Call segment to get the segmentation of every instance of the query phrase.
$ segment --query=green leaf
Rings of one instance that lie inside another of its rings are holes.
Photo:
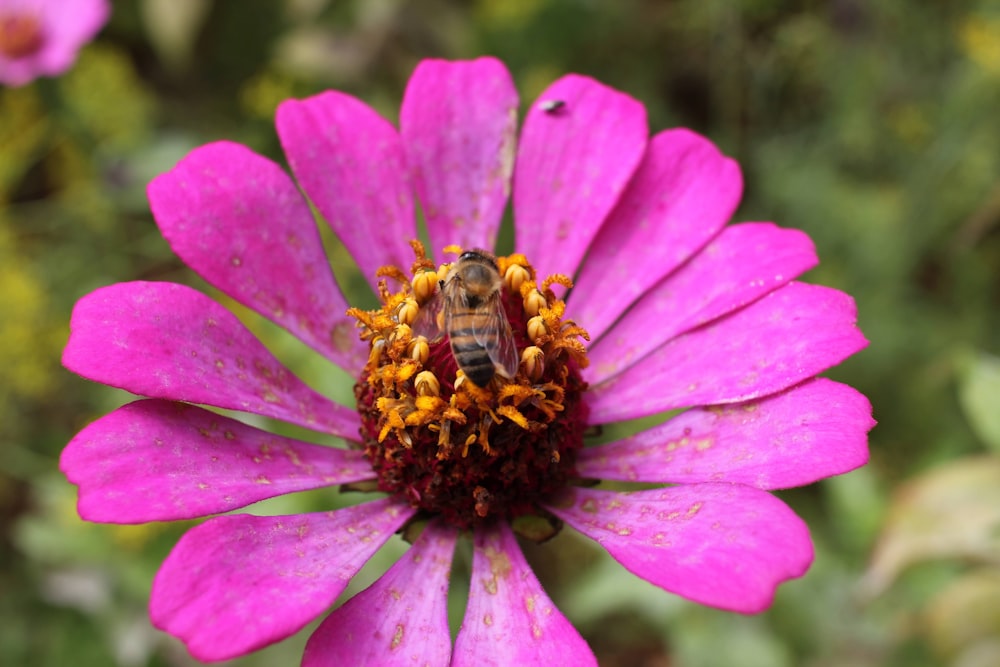
[[[864,594],[874,597],[884,591],[906,567],[919,562],[948,559],[1000,564],[1000,456],[976,456],[937,466],[921,476],[900,487],[894,495],[871,565],[863,580]]]
[[[971,648],[987,642],[993,645],[1000,636],[1000,569],[994,567],[976,569],[958,579],[938,594],[930,603],[926,615],[929,640],[940,655],[950,658],[966,653]],[[997,652],[1000,646],[993,646],[992,650]],[[985,644],[979,651],[988,651]],[[985,664],[999,664],[994,662]]]
[[[978,353],[971,359],[961,380],[959,395],[961,405],[972,428],[980,439],[993,451],[1000,452],[1000,358],[984,353]]]

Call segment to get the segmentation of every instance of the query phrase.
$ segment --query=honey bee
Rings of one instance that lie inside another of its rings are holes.
[[[448,334],[452,354],[458,366],[469,380],[479,387],[484,387],[497,375],[509,379],[513,378],[520,364],[517,349],[503,305],[502,294],[503,283],[495,257],[483,250],[471,250],[462,253],[446,275],[432,299],[422,307],[414,324],[414,332],[433,340],[440,339],[444,333]]]

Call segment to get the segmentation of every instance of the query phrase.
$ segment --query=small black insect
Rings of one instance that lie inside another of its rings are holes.
[[[554,99],[544,100],[539,103],[540,110],[550,115],[556,115],[565,110],[566,106],[566,102],[564,100]]]

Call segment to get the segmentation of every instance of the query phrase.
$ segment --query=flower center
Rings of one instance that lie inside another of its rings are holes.
[[[350,310],[371,346],[369,359],[354,389],[362,422],[363,447],[377,475],[379,490],[404,496],[411,505],[463,528],[499,519],[532,523],[530,517],[544,515],[537,503],[565,486],[575,475],[576,452],[581,446],[588,414],[582,395],[586,385],[579,373],[588,362],[582,340],[588,334],[572,321],[563,319],[565,304],[552,290],[552,284],[572,286],[568,278],[556,274],[537,284],[534,270],[522,254],[496,258],[484,251],[462,251],[454,246],[444,249],[459,259],[436,268],[418,241],[411,242],[417,257],[409,275],[393,265],[379,270],[381,308],[374,311]],[[402,286],[396,293],[388,289],[386,277]]]
[[[36,16],[26,13],[0,13],[0,54],[11,59],[23,58],[38,52],[44,44],[44,36],[41,22]]]

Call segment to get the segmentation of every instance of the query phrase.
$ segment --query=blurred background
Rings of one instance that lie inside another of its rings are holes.
[[[111,21],[66,75],[0,91],[0,663],[7,665],[192,665],[182,645],[150,628],[145,609],[152,575],[186,525],[107,526],[82,523],[75,514],[75,490],[57,470],[60,449],[84,425],[130,398],[77,378],[58,365],[74,300],[98,286],[135,279],[180,281],[205,288],[171,253],[150,218],[144,185],[197,145],[226,137],[282,161],[272,122],[277,103],[332,87],[356,94],[394,121],[407,78],[420,58],[497,55],[511,68],[524,105],[564,72],[586,73],[645,102],[652,132],[683,125],[705,134],[742,165],[746,186],[738,220],[769,220],[810,233],[822,263],[805,278],[854,294],[870,348],[827,374],[866,393],[881,424],[871,433],[872,462],[862,470],[782,495],[809,522],[817,547],[816,563],[806,577],[783,586],[771,611],[751,618],[702,608],[641,582],[566,531],[551,544],[526,550],[549,594],[583,633],[605,666],[915,666],[994,667],[1000,664],[1000,49],[1000,4],[994,1],[622,0],[283,0],[138,0],[115,2]],[[288,338],[238,310],[278,355],[321,390],[344,397],[344,379],[315,366]],[[296,665],[310,629],[235,665]],[[327,491],[282,499],[268,511],[312,511],[340,502]],[[366,299],[343,250],[331,244],[332,261],[358,299]],[[404,547],[393,543],[351,591],[387,567]],[[458,559],[453,589],[465,590],[468,565]]]

